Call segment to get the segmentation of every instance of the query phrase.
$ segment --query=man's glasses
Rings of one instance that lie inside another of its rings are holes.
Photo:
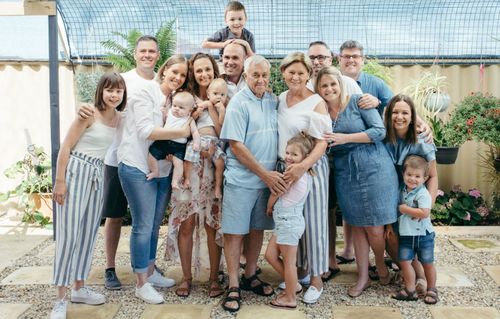
[[[327,58],[331,58],[331,56],[317,55],[318,56],[310,55],[309,57],[312,62],[317,59],[320,63],[325,61]]]
[[[364,56],[360,55],[354,54],[356,55],[340,55],[341,58],[346,60],[350,60],[351,58],[355,60],[359,59],[363,57]]]

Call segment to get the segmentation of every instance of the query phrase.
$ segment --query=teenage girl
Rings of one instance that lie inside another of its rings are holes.
[[[118,112],[125,108],[126,100],[126,87],[123,79],[118,73],[112,72],[102,76],[97,86],[95,98],[95,107],[97,111],[93,116],[84,120],[76,119],[71,126],[60,149],[57,162],[57,170],[53,194],[56,202],[56,247],[53,278],[57,291],[57,300],[51,313],[51,319],[66,319],[67,303],[66,299],[67,287],[74,282],[70,300],[74,302],[96,305],[105,303],[105,297],[101,294],[92,290],[84,285],[84,281],[88,276],[91,266],[92,254],[101,216],[101,209],[103,197],[103,160],[106,152],[113,140],[120,117]]]

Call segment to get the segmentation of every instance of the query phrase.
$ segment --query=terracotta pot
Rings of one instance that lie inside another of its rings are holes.
[[[31,194],[30,195],[30,200],[33,201],[35,209],[41,212],[44,217],[48,217],[51,221],[53,216],[52,203],[52,193],[33,193]]]
[[[446,93],[440,92],[436,92],[434,93],[430,93],[425,100],[424,103],[425,108],[431,112],[442,112],[446,111],[450,104],[450,96]]]
[[[459,150],[459,147],[437,147],[436,158],[437,163],[440,164],[454,164],[457,158]]]

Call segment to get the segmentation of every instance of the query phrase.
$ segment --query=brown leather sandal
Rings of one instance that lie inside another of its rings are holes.
[[[188,279],[183,279],[181,283],[175,291],[176,295],[183,298],[187,298],[190,294],[192,286],[192,278]],[[181,287],[185,282],[187,285],[187,287]]]
[[[215,298],[220,296],[224,294],[225,291],[221,286],[217,278],[216,280],[209,280],[209,284],[208,282],[209,288],[209,297],[211,298]]]

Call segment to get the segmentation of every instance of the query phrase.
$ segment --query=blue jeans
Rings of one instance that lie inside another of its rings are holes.
[[[419,260],[422,264],[430,264],[434,262],[434,250],[435,234],[434,232],[430,233],[427,230],[426,235],[422,236],[400,236],[399,241],[399,259],[402,261],[410,261],[414,259],[415,255],[417,255]]]
[[[145,174],[137,168],[120,163],[118,167],[118,172],[122,187],[130,207],[132,220],[132,231],[130,239],[131,263],[132,268],[135,273],[142,273],[147,272],[148,266],[155,261],[158,243],[159,229],[165,213],[167,205],[170,199],[171,191],[171,175],[167,177],[155,178],[148,181]]]

